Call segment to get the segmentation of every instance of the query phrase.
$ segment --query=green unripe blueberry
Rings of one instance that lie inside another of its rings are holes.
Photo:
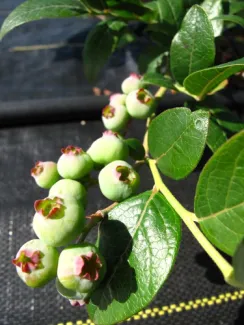
[[[124,94],[116,93],[110,96],[110,103],[108,103],[112,106],[125,105],[126,99],[127,96]]]
[[[140,90],[135,90],[133,91],[127,96],[126,101],[126,107],[129,114],[133,117],[137,119],[146,119],[152,115],[152,113],[154,113],[156,105],[155,106],[155,101],[153,96],[148,90],[144,89],[138,89]]]
[[[87,193],[85,187],[79,182],[74,180],[66,179],[62,179],[53,185],[49,191],[49,196],[56,196],[60,197],[71,196],[78,200],[76,201],[81,201],[84,206],[86,205],[86,201]]]
[[[34,206],[36,212],[34,216],[33,223],[33,228],[37,236],[44,242],[48,245],[55,247],[65,246],[77,238],[77,237],[82,231],[84,227],[85,223],[85,216],[84,209],[81,203],[71,196],[67,196],[62,198],[58,197],[49,197],[42,200],[36,201]]]
[[[135,73],[131,73],[129,77],[124,80],[121,87],[124,94],[128,94],[133,91],[138,89],[141,88],[142,85],[141,80],[141,76]]]
[[[60,177],[57,170],[57,164],[53,162],[49,161],[45,162],[38,161],[35,165],[31,170],[31,175],[35,180],[38,186],[42,188],[48,189],[59,180]]]
[[[59,255],[58,251],[54,247],[48,246],[39,239],[35,239],[30,241],[29,241],[22,246],[18,252],[15,259],[12,260],[12,262],[16,267],[17,272],[22,281],[30,287],[39,287],[43,286],[57,276],[57,270]]]
[[[71,146],[69,146],[65,148],[60,151],[64,154],[59,158],[57,166],[59,174],[64,178],[69,179],[78,180],[90,173],[90,172],[93,168],[93,164],[92,160],[88,154],[81,149],[82,148]]]
[[[71,290],[78,293],[85,294],[91,294],[91,293],[103,279],[106,271],[106,266],[104,258],[101,255],[98,250],[94,245],[83,243],[84,244],[75,245],[67,248],[62,251],[59,258],[57,275],[58,279],[64,288]]]
[[[65,288],[61,283],[57,277],[56,279],[56,288],[59,294],[65,298],[68,299],[72,306],[82,306],[87,303],[88,303],[89,299],[91,293],[82,293],[72,290]]]
[[[102,120],[106,129],[111,130],[115,132],[122,130],[127,124],[129,119],[129,115],[124,105],[118,105],[110,106],[112,105],[108,105],[103,109],[102,114]]]
[[[110,200],[119,202],[125,200],[136,192],[138,188],[140,180],[137,172],[127,162],[118,160],[111,163],[104,167],[99,174],[99,183],[100,189],[104,196]]]
[[[95,163],[97,164],[106,165],[111,162],[115,160],[126,160],[128,157],[128,147],[126,143],[121,139],[117,136],[117,134],[111,131],[105,131],[102,137],[96,140],[87,151],[90,156]]]

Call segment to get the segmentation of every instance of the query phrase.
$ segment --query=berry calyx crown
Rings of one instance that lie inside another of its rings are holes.
[[[65,147],[67,148],[62,148],[61,151],[63,154],[72,156],[76,156],[84,153],[83,149],[79,147],[68,145],[70,146]]]
[[[43,255],[40,251],[32,251],[25,249],[27,250],[24,250],[20,251],[19,256],[15,259],[12,260],[12,262],[15,266],[20,267],[22,272],[26,273],[30,273],[38,269],[43,268],[43,266],[41,262]]]
[[[130,168],[126,166],[117,166],[116,169],[116,177],[121,181],[126,184],[133,184],[136,179],[136,176],[133,170]]]
[[[99,278],[99,269],[101,269],[102,265],[101,261],[99,257],[96,253],[90,252],[87,254],[76,257],[75,261],[74,270],[74,274],[82,278],[82,279],[86,279],[90,281],[97,281]]]
[[[152,97],[147,93],[145,89],[142,88],[138,90],[137,93],[137,99],[143,104],[150,105],[151,101],[152,101]]]
[[[65,208],[63,199],[62,199],[58,197],[54,197],[53,199],[49,198],[47,198],[40,200],[35,201],[34,206],[36,212],[40,214],[47,219],[58,218],[59,218],[63,217]]]
[[[31,170],[31,176],[35,177],[40,175],[43,171],[44,169],[43,162],[39,161],[38,162],[37,161],[35,165]]]
[[[108,119],[114,117],[115,115],[115,108],[113,106],[109,105],[107,105],[107,107],[106,105],[102,111],[102,116]]]

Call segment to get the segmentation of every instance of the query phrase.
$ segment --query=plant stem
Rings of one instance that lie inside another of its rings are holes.
[[[85,218],[90,219],[90,220],[84,228],[83,232],[81,234],[78,238],[76,242],[77,244],[83,242],[92,228],[96,226],[105,216],[107,214],[119,203],[116,202],[105,208],[103,210],[99,210],[95,213],[88,216]]]
[[[168,89],[164,87],[160,87],[154,96],[156,97],[154,98],[162,98],[167,90]]]
[[[173,195],[163,182],[157,168],[155,160],[149,159],[148,161],[155,183],[156,188],[162,193],[174,209],[179,215],[188,228],[199,243],[202,247],[215,263],[218,267],[222,273],[226,281],[229,282],[232,277],[233,273],[233,268],[223,257],[207,239],[203,234],[195,223],[197,219],[195,215],[184,208],[180,203]]]

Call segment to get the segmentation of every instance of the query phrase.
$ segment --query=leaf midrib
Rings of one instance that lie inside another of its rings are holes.
[[[209,86],[210,85],[212,84],[210,83],[214,83],[216,79],[229,70],[235,66],[230,66],[228,67],[224,70],[218,74],[212,79],[211,80],[210,82],[205,85],[202,91],[199,95],[200,99],[201,98],[206,94],[206,90]],[[210,91],[209,89],[208,92]]]
[[[104,296],[105,290],[108,288],[110,291],[110,284],[113,279],[114,275],[116,272],[121,263],[122,259],[124,255],[128,250],[131,245],[131,243],[136,235],[140,225],[144,217],[148,207],[151,201],[157,193],[158,192],[152,192],[145,204],[144,208],[138,221],[135,227],[135,230],[133,236],[131,236],[131,240],[129,241],[127,246],[124,251],[115,267],[113,272],[108,281],[106,284],[106,285],[100,300],[101,301]],[[99,301],[99,305],[96,306],[94,313],[94,316],[97,310],[100,305],[100,303]]]
[[[199,218],[199,223],[203,222],[203,221],[215,218],[229,211],[237,208],[243,206],[244,208],[244,201],[236,205],[229,207],[217,212],[206,217]]]
[[[177,143],[188,129],[193,125],[194,120],[193,119],[181,134],[172,144],[167,150],[167,151],[163,153],[156,159],[156,163],[158,163],[158,161],[162,158],[167,155],[167,154],[175,145],[175,143]]]

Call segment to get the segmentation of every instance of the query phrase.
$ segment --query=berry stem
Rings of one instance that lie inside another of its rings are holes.
[[[107,207],[102,210],[98,210],[98,211],[86,217],[89,221],[85,227],[83,231],[78,238],[76,242],[78,244],[83,242],[92,228],[96,226],[114,207],[119,203],[115,202],[114,203]]]
[[[154,96],[156,97],[154,98],[162,98],[167,90],[168,89],[164,87],[160,87],[157,92],[156,92]]]
[[[185,224],[198,242],[219,268],[223,275],[227,283],[237,286],[236,282],[233,279],[233,268],[216,249],[207,239],[203,234],[198,227],[195,222],[198,220],[195,214],[185,209],[169,190],[163,182],[157,167],[155,160],[148,159],[149,164],[154,180],[157,190],[161,192],[165,197],[174,209],[179,215]]]

